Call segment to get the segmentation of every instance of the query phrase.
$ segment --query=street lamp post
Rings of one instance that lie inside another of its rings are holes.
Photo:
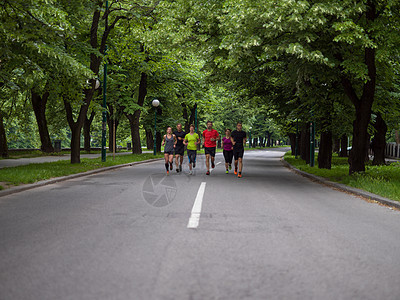
[[[311,121],[310,124],[310,167],[314,167],[315,165],[315,121]]]
[[[157,112],[157,108],[160,104],[160,101],[156,99],[155,98],[152,102],[152,104],[155,109],[155,113],[154,130],[154,148],[153,146],[154,150],[153,153],[155,156],[157,151],[156,136],[156,126]]]
[[[249,127],[249,148],[253,147],[252,146],[251,131],[252,127]]]
[[[104,70],[103,97],[103,109],[102,116],[103,114],[102,127],[102,141],[101,158],[102,162],[106,162],[106,137],[107,117],[107,107],[106,103],[107,83],[107,47],[106,45],[104,53],[105,57]],[[108,14],[108,0],[106,2],[106,11]],[[108,20],[106,17],[106,30],[108,26]]]
[[[105,59],[104,70],[103,89],[103,109],[102,116],[103,114],[102,127],[102,143],[101,158],[102,162],[106,162],[106,140],[107,120],[107,107],[106,103],[107,91],[107,62]]]
[[[298,120],[296,120],[296,131],[295,146],[295,157],[297,160],[298,153],[298,151],[299,147],[298,149],[299,137],[299,133]]]
[[[197,102],[195,105],[195,125],[194,123],[195,127],[195,131],[197,132],[198,131],[197,124]]]

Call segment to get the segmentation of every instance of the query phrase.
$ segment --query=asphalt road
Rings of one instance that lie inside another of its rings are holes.
[[[0,198],[0,299],[259,299],[400,299],[400,213],[310,181],[286,169],[279,160],[284,152],[263,150],[245,152],[243,178],[239,179],[232,174],[225,174],[221,155],[217,155],[218,164],[209,177],[205,175],[203,155],[199,157],[195,175],[176,174],[175,170],[166,178],[163,161],[128,167],[46,186]]]

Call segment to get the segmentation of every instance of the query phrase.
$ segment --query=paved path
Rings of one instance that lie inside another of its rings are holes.
[[[162,161],[128,167],[46,186],[0,198],[0,299],[266,299],[400,299],[399,273],[400,269],[400,213],[313,182],[288,170],[280,161],[283,151],[246,151],[243,178],[224,174],[221,154],[217,154],[217,166],[210,176],[206,176],[203,161],[204,156],[199,157],[195,176],[174,173],[165,177]]]
[[[22,165],[28,165],[26,164],[36,163],[53,162],[63,160],[70,160],[70,155],[68,154],[63,154],[65,155],[55,156],[47,156],[30,158],[8,159],[0,159],[0,170],[1,168],[10,167],[14,167]],[[101,157],[101,154],[81,154],[81,158],[96,158]],[[115,154],[118,155],[122,155],[131,154],[131,152],[119,152]],[[114,155],[111,153],[107,153],[107,157],[111,157]],[[153,153],[150,151],[143,151],[143,153]]]

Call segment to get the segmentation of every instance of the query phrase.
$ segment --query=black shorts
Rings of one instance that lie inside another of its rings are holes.
[[[239,158],[243,158],[244,152],[244,148],[240,148],[238,149],[234,149],[233,152],[234,158],[236,162],[238,159]]]
[[[187,153],[189,161],[189,163],[195,163],[196,161],[196,156],[197,152],[198,151],[194,150],[187,149]]]
[[[229,150],[223,150],[223,154],[225,159],[225,163],[229,163],[230,164],[232,163],[233,155],[233,151],[231,150],[227,151]]]
[[[183,156],[184,154],[184,147],[177,147],[179,148],[175,148],[175,155],[178,155]]]
[[[216,149],[216,147],[205,147],[204,150],[205,148],[205,152],[206,156],[208,153],[211,157],[215,157]]]
[[[174,151],[164,151],[164,154],[173,155],[174,153]]]

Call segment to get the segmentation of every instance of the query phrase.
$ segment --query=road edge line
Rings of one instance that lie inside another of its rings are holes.
[[[300,170],[296,168],[290,164],[282,157],[281,162],[289,169],[300,175],[318,183],[325,185],[338,190],[344,192],[357,196],[365,198],[365,200],[373,202],[395,209],[400,210],[400,203],[394,200],[389,199],[366,191],[356,188],[350,187],[346,185],[330,181],[322,177],[317,176]]]

